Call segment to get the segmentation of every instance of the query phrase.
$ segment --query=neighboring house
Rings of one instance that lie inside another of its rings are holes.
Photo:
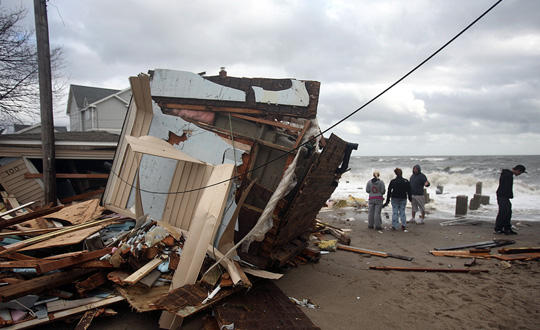
[[[70,131],[106,131],[112,133],[120,133],[131,97],[131,88],[120,90],[109,89],[75,85],[71,85],[68,98],[67,113],[70,118]]]

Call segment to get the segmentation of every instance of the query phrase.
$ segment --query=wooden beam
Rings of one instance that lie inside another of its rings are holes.
[[[83,174],[67,173],[57,173],[55,178],[70,179],[78,179],[82,178],[89,179],[107,179],[109,175],[107,174],[87,174],[81,173]],[[43,174],[39,173],[25,173],[25,178],[29,179],[32,178],[43,178]]]
[[[125,279],[124,283],[133,285],[143,278],[162,263],[165,257],[164,255],[160,255],[160,256],[153,259],[145,265]]]
[[[66,284],[83,277],[88,274],[94,271],[94,269],[77,269],[66,272],[60,272],[48,275],[41,276],[18,283],[2,287],[0,287],[0,301],[3,302],[9,301],[30,294],[38,294],[44,291],[55,288],[61,285]]]
[[[42,274],[52,270],[60,269],[78,264],[84,262],[92,260],[103,256],[111,252],[113,248],[106,248],[99,250],[90,252],[82,253],[79,255],[65,258],[57,260],[49,261],[45,263],[36,264],[35,268],[38,274]]]
[[[382,257],[386,258],[387,256],[387,254],[383,252],[376,251],[365,249],[355,247],[340,245],[342,244],[338,244],[337,247],[338,249],[352,252],[366,254]]]
[[[37,267],[37,265],[50,262],[45,260],[28,259],[26,260],[2,261],[0,263],[0,269],[9,268],[33,268]]]
[[[65,203],[70,203],[70,202],[84,199],[89,198],[96,195],[101,194],[103,193],[105,189],[103,188],[104,189],[100,189],[92,191],[77,195],[64,198],[60,199],[60,202]]]
[[[216,106],[200,105],[192,105],[184,104],[168,103],[160,102],[159,105],[161,108],[176,109],[186,110],[205,111],[223,112],[238,113],[262,114],[266,114],[266,111],[249,108],[227,107]]]
[[[297,127],[285,124],[281,122],[268,120],[239,114],[231,114],[232,117],[243,119],[250,121],[257,122],[265,124],[282,128],[295,131],[302,131],[302,128]]]
[[[338,244],[337,247],[339,249],[353,252],[360,253],[368,254],[382,257],[387,258],[385,257],[389,257],[410,261],[414,259],[411,257],[403,256],[390,253],[383,252],[370,250],[369,249],[365,249]]]
[[[460,273],[464,273],[489,272],[489,270],[481,269],[480,270],[476,269],[468,269],[446,268],[428,268],[406,267],[392,267],[374,266],[370,266],[369,269],[377,270],[390,271],[388,270],[406,271],[429,272],[443,272]]]

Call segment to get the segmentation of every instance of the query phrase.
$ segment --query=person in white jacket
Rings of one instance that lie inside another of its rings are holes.
[[[383,204],[384,199],[384,195],[386,191],[384,182],[379,179],[380,175],[379,171],[375,170],[373,173],[373,178],[367,183],[366,188],[366,192],[369,193],[369,201],[368,224],[368,228],[372,229],[374,228],[378,230],[382,230],[382,223],[381,212]]]

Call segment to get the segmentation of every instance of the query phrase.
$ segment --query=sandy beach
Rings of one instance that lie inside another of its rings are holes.
[[[320,262],[307,264],[285,270],[283,277],[275,282],[287,296],[300,300],[307,299],[317,305],[316,309],[301,307],[302,311],[319,327],[324,330],[369,329],[540,329],[540,263],[536,261],[512,261],[509,268],[505,268],[499,259],[479,260],[471,269],[486,270],[490,272],[464,273],[391,271],[369,270],[370,266],[438,268],[443,269],[465,269],[464,263],[471,259],[434,256],[428,252],[435,248],[489,241],[495,238],[515,240],[515,244],[504,247],[540,247],[540,222],[518,222],[514,224],[519,235],[507,236],[494,235],[492,225],[463,225],[441,226],[441,220],[430,219],[428,214],[425,225],[409,224],[407,232],[390,230],[390,207],[383,209],[383,230],[367,229],[367,213],[351,207],[342,208],[321,210],[318,217],[321,221],[343,229],[350,229],[351,246],[411,257],[413,261],[373,256],[340,250],[322,255]],[[131,310],[125,302],[112,307],[120,313],[113,317],[95,318],[89,329],[123,330],[128,329],[158,329],[159,311],[139,314]],[[203,317],[209,311],[199,313],[185,320],[182,329],[192,330],[201,329]],[[75,326],[61,321],[42,326],[43,329],[71,329]],[[496,255],[498,248],[492,248],[491,253]]]
[[[492,226],[468,225],[440,226],[441,220],[430,220],[428,214],[425,225],[409,225],[406,233],[400,230],[392,231],[390,221],[385,219],[385,212],[391,217],[391,207],[383,210],[383,230],[367,229],[367,213],[348,208],[334,210],[322,209],[318,218],[334,226],[350,230],[351,246],[412,257],[412,261],[364,255],[340,250],[323,255],[319,263],[305,265],[291,269],[277,283],[286,294],[297,299],[309,299],[320,307],[316,309],[303,308],[303,310],[320,329],[520,329],[538,329],[540,324],[540,263],[536,261],[512,261],[509,268],[505,268],[499,260],[479,260],[471,269],[487,269],[489,273],[458,273],[391,271],[370,270],[369,266],[383,266],[463,269],[465,262],[471,259],[434,256],[428,252],[437,247],[445,247],[487,241],[497,238],[515,240],[515,244],[504,247],[527,247],[540,246],[540,222],[525,222],[513,223],[519,235],[494,235]],[[498,248],[493,248],[491,253],[496,254]]]

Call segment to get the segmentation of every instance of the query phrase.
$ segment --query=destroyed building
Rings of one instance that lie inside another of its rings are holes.
[[[143,255],[136,249],[151,250],[151,245],[133,245],[136,230],[146,230],[145,235],[156,227],[162,227],[182,248],[173,247],[166,253],[155,252],[151,266],[141,263],[131,268],[134,276],[144,268],[154,269],[165,260],[172,262],[173,255],[178,254],[169,288],[152,297],[151,307],[165,310],[160,321],[161,328],[172,328],[187,314],[185,307],[194,302],[173,306],[166,303],[168,295],[178,303],[181,292],[196,295],[198,283],[219,264],[229,274],[234,287],[252,286],[247,275],[272,278],[270,271],[277,271],[305,249],[316,216],[337,186],[341,174],[347,170],[349,155],[358,145],[345,142],[333,134],[327,138],[323,137],[316,119],[320,82],[291,79],[245,78],[229,77],[223,69],[217,76],[205,76],[183,71],[156,69],[130,78],[132,97],[101,203],[103,207],[123,220],[132,219],[135,226],[130,233],[114,239],[115,256],[129,250],[136,256]],[[119,291],[131,304],[135,304],[138,293],[125,289]],[[208,302],[206,298],[195,309],[204,308]],[[145,307],[137,306],[137,311],[146,311]]]

